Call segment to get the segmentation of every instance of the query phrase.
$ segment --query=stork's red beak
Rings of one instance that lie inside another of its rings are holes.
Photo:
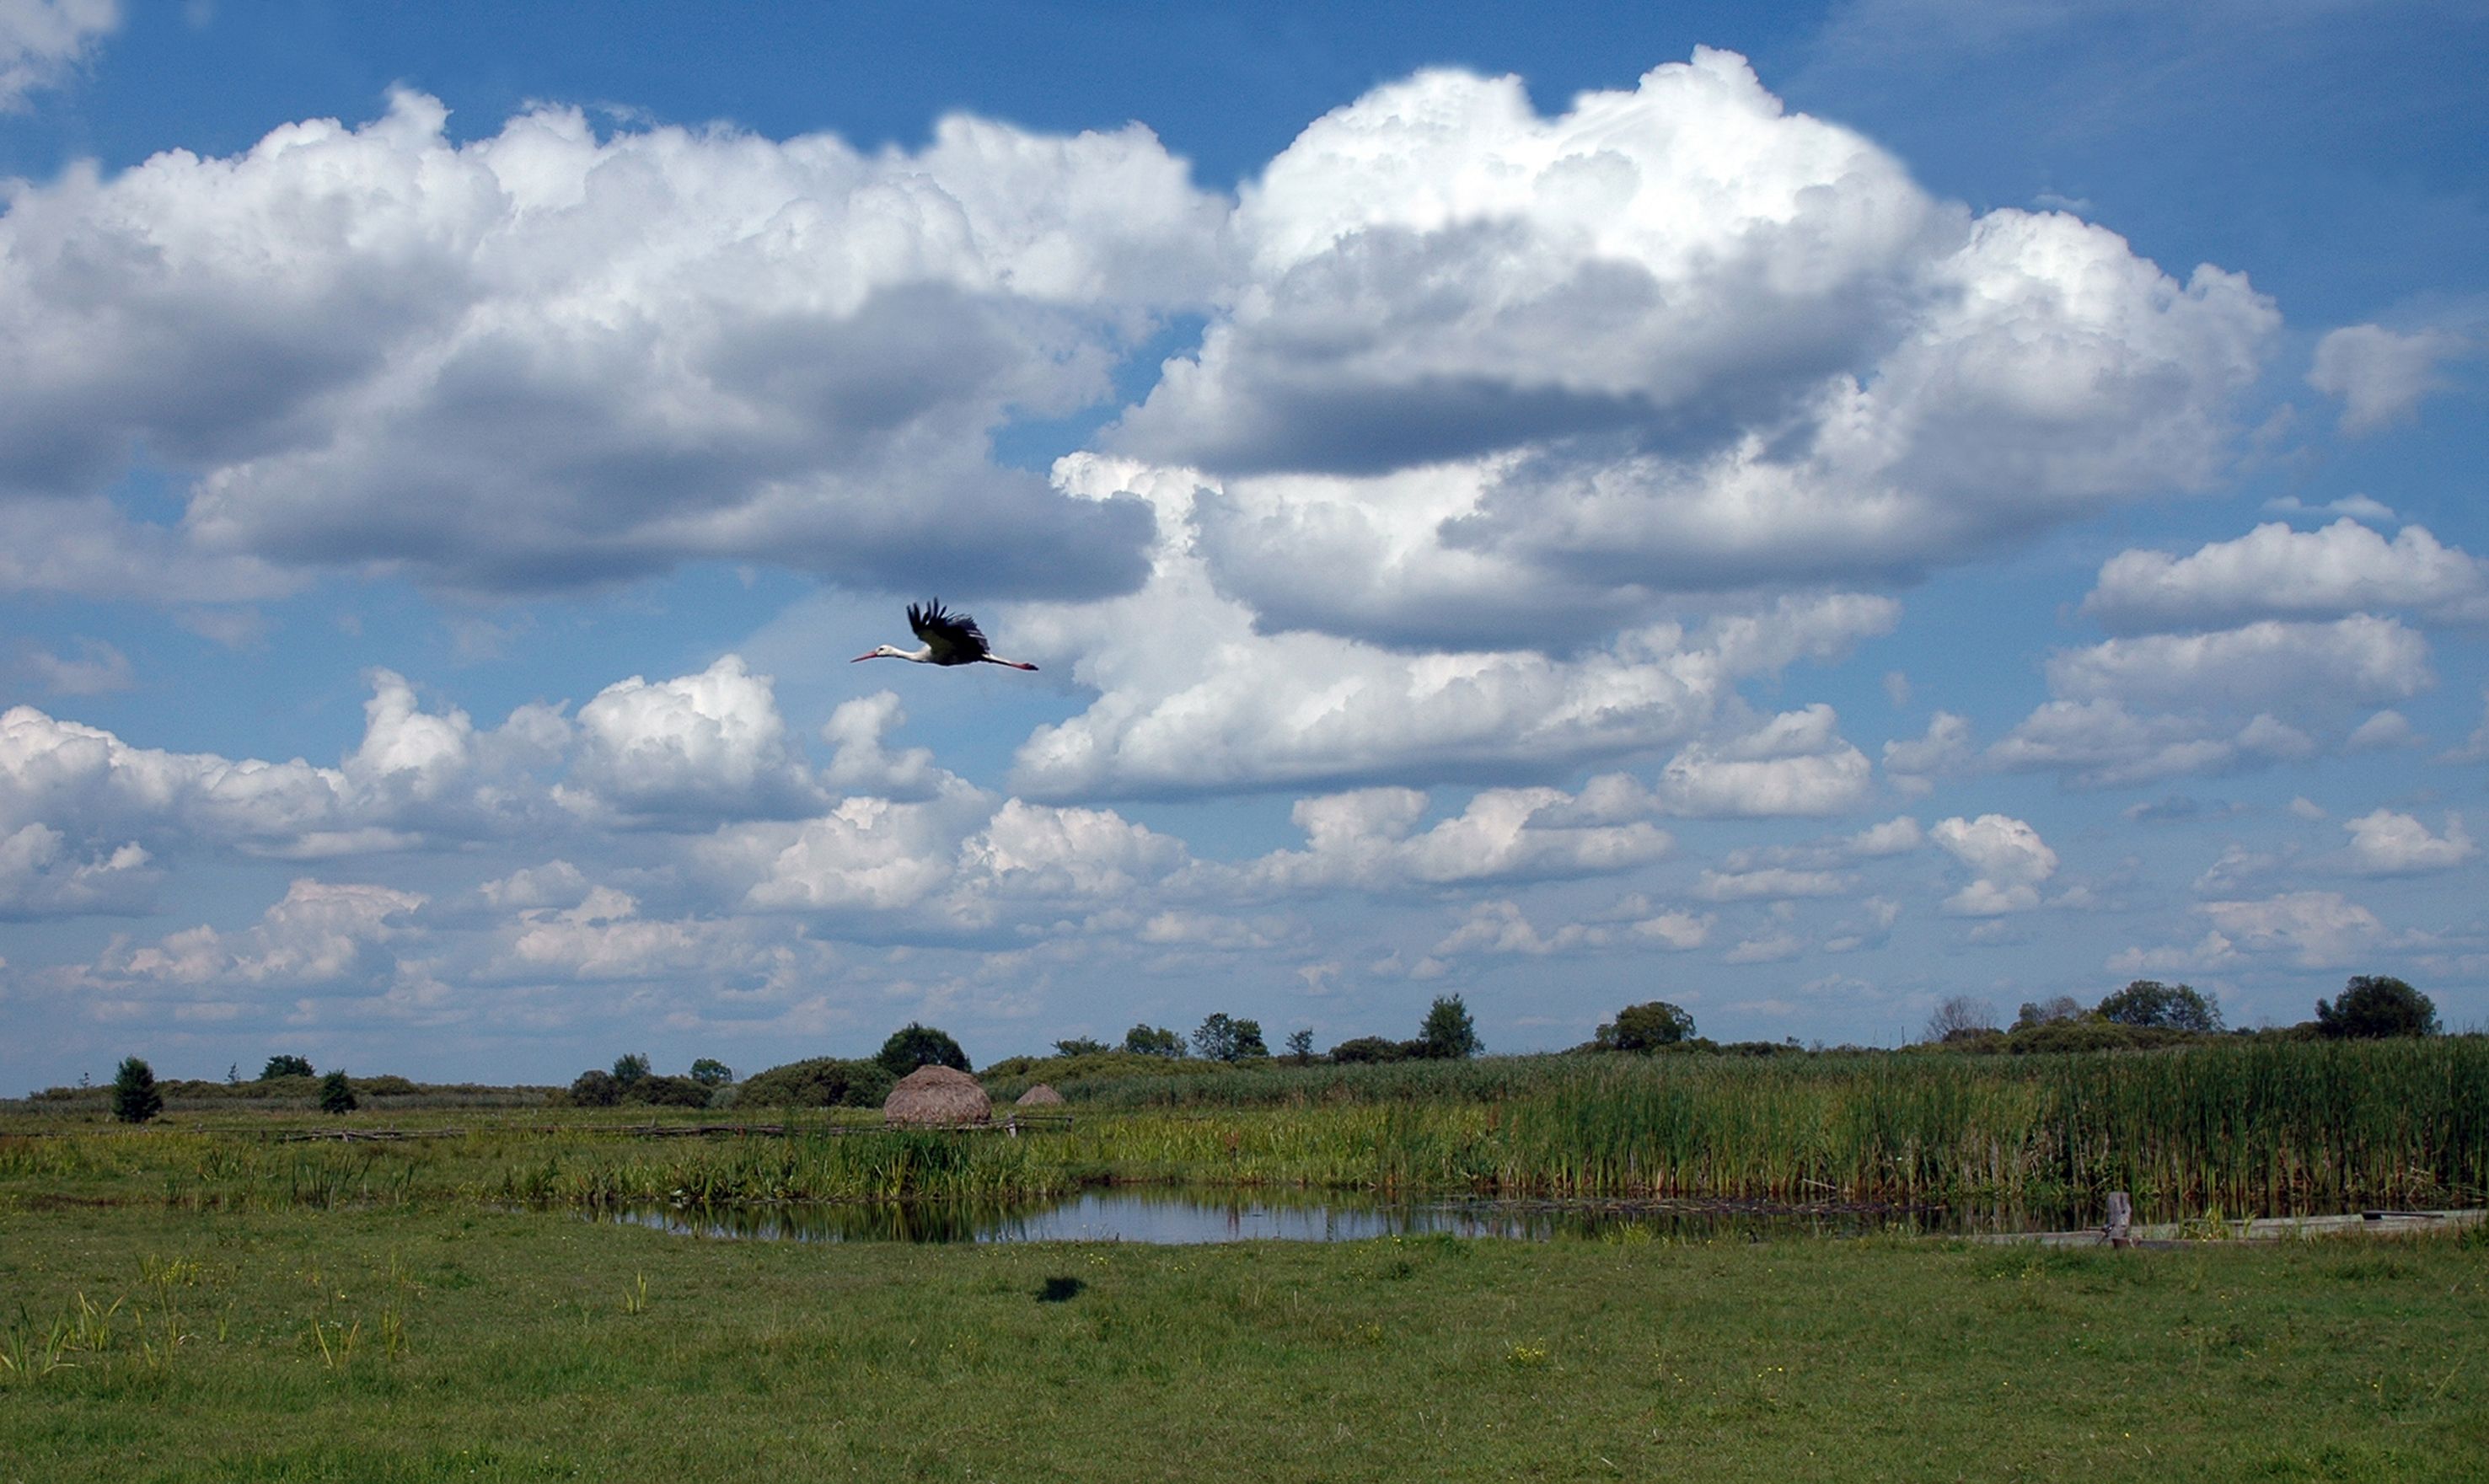
[[[854,657],[851,663],[867,660],[877,657],[879,651],[873,651]]]

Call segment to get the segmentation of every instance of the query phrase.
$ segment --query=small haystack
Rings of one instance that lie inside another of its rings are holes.
[[[1066,1101],[1062,1095],[1048,1085],[1041,1083],[1028,1088],[1016,1100],[1017,1106],[1060,1106]]]
[[[991,1101],[974,1076],[938,1065],[926,1065],[899,1080],[884,1102],[885,1125],[915,1127],[950,1127],[986,1124],[990,1121]]]

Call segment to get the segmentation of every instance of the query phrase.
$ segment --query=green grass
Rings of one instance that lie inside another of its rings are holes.
[[[2449,1238],[2114,1253],[1901,1241],[1760,1243],[1383,1241],[1340,1245],[919,1247],[706,1241],[540,1213],[416,1210],[182,1212],[112,1206],[8,1213],[0,1237],[0,1481],[652,1478],[1385,1479],[2130,1477],[2414,1479],[2489,1477],[2489,1247]]]

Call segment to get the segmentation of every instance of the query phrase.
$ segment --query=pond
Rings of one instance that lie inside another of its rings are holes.
[[[1691,1241],[1782,1237],[2051,1229],[2064,1222],[2020,1213],[1982,1214],[1924,1208],[1788,1205],[1716,1200],[1609,1202],[1388,1201],[1345,1192],[1229,1192],[1157,1186],[1091,1188],[1057,1202],[998,1205],[958,1202],[793,1204],[686,1207],[653,1204],[612,1209],[603,1217],[702,1237],[765,1241],[966,1242],[1106,1241],[1183,1244],[1268,1240],[1328,1241],[1434,1234],[1527,1240],[1633,1235]]]

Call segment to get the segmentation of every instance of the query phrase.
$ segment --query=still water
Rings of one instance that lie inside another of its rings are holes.
[[[1922,1208],[1801,1207],[1725,1201],[1556,1203],[1456,1201],[1392,1203],[1337,1192],[1235,1193],[1159,1187],[1091,1189],[1058,1202],[1005,1205],[949,1202],[677,1207],[659,1204],[615,1209],[605,1218],[703,1237],[766,1241],[965,1242],[1107,1241],[1182,1244],[1267,1240],[1329,1241],[1437,1233],[1523,1240],[1636,1235],[1689,1241],[1800,1236],[1856,1236],[1868,1233],[2036,1229],[2025,1213],[2001,1219]]]

